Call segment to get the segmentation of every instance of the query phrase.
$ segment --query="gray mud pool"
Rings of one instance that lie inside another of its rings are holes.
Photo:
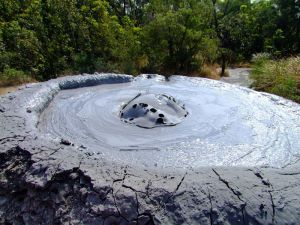
[[[39,127],[41,133],[52,138],[64,138],[79,146],[84,145],[91,152],[100,153],[104,157],[127,164],[164,167],[177,167],[181,168],[211,166],[262,166],[283,167],[298,160],[300,151],[300,124],[299,115],[293,112],[294,108],[290,108],[273,98],[244,88],[233,87],[222,83],[204,79],[196,79],[177,76],[173,76],[166,82],[160,75],[150,79],[142,76],[137,78],[130,83],[111,84],[61,91],[52,101],[41,117]],[[155,124],[161,114],[161,122],[177,114],[181,114],[182,121],[176,125],[178,118],[170,118],[176,121],[170,126],[160,126],[164,124]],[[133,110],[141,110],[134,116],[127,115],[127,124],[120,118],[120,114],[124,106]],[[173,96],[180,105],[184,106],[184,110],[179,106],[169,105],[174,101],[164,102],[165,96]],[[144,129],[143,125],[137,126],[129,123],[137,121],[144,123],[154,129]],[[142,95],[127,106],[126,104],[138,95]],[[148,105],[143,110],[142,104]]]
[[[0,97],[0,224],[15,224],[38,225],[61,224],[110,225],[172,225],[182,224],[243,225],[269,224],[283,225],[300,224],[300,105],[277,96],[257,92],[247,88],[207,79],[171,76],[168,82],[160,75],[143,75],[136,77],[112,74],[86,74],[60,78],[41,83],[27,84],[16,91]]]

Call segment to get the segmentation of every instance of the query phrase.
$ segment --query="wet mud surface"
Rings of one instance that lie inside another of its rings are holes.
[[[40,117],[38,127],[41,136],[52,139],[66,139],[78,146],[84,145],[87,152],[127,165],[150,167],[156,166],[162,168],[181,168],[211,166],[262,166],[283,167],[299,159],[300,140],[299,115],[291,113],[290,109],[262,94],[241,88],[232,87],[219,82],[202,79],[197,79],[174,76],[167,83],[160,76],[150,79],[139,77],[130,83],[116,84],[110,84],[62,91],[58,93]],[[120,118],[120,111],[126,119],[124,123]],[[130,123],[137,123],[138,126],[131,126]],[[173,127],[162,126],[164,123]],[[154,129],[144,129],[140,127],[152,128]]]
[[[5,94],[13,92],[17,90],[19,86],[12,86],[8,87],[0,87],[0,95],[5,95]]]
[[[13,224],[295,224],[299,223],[300,181],[299,149],[300,109],[299,105],[282,98],[219,82],[204,79],[173,76],[168,83],[161,76],[141,76],[135,79],[125,75],[104,74],[100,75],[85,75],[61,78],[43,83],[26,85],[16,92],[0,97],[0,223]],[[120,112],[126,103],[143,91],[155,94],[167,94],[183,104],[189,115],[175,126],[157,127],[148,130],[120,120]]]

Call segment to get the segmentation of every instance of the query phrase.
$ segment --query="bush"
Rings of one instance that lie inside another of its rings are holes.
[[[219,65],[215,64],[204,64],[201,69],[199,73],[200,76],[203,77],[211,79],[218,80],[220,79],[220,72]]]
[[[265,62],[263,61],[270,60],[271,58],[271,54],[269,53],[264,52],[262,53],[253,54],[252,59],[253,62],[258,63]]]
[[[6,67],[2,73],[0,75],[0,86],[7,86],[18,85],[34,81],[35,80],[23,71],[12,68]]]
[[[300,103],[300,57],[293,57],[289,58],[276,61],[263,58],[253,59],[253,69],[251,73],[251,77],[254,81],[252,85],[255,89],[259,91],[263,91],[281,96],[292,100]]]

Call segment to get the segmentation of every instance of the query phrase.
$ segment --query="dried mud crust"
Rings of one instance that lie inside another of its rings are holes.
[[[91,75],[62,78],[44,83],[26,86],[17,92],[0,98],[0,120],[1,124],[0,147],[0,224],[159,224],[298,224],[300,216],[300,168],[297,161],[283,169],[262,168],[213,167],[209,168],[193,168],[181,170],[167,170],[160,171],[153,168],[138,169],[131,166],[122,165],[102,159],[84,151],[84,146],[75,146],[67,140],[53,140],[41,139],[37,130],[38,116],[51,100],[61,89],[79,87],[112,82],[130,82],[132,78],[128,76],[106,75]]]

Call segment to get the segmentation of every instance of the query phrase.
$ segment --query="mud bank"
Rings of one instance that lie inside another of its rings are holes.
[[[0,223],[15,224],[295,224],[299,223],[300,181],[299,149],[300,109],[299,105],[272,95],[258,93],[248,89],[205,79],[173,77],[167,87],[161,76],[142,76],[134,80],[131,76],[108,74],[95,74],[61,78],[43,83],[27,85],[16,92],[0,97],[0,121],[1,125],[0,142]],[[116,119],[114,112],[120,111],[120,104],[132,98],[135,93],[146,89],[150,92],[162,90],[182,101],[190,115],[178,126],[137,131],[144,128],[136,127]],[[196,121],[198,128],[209,103],[211,108],[223,105],[220,109],[211,112],[233,115],[234,121],[227,117],[220,121],[216,114],[210,122],[211,114],[205,119],[207,129],[186,132]],[[190,102],[187,93],[179,94],[183,82],[197,99]],[[132,136],[139,134],[138,138],[121,140],[121,133]],[[222,130],[225,136],[212,132],[199,137],[210,129],[215,131]],[[248,147],[259,148],[259,151],[246,152]],[[220,161],[214,160],[218,154],[223,154]],[[226,154],[235,161],[224,160]],[[87,129],[93,125],[97,127],[96,131]],[[105,137],[105,129],[113,132]],[[212,124],[221,125],[223,126],[211,128]],[[124,91],[121,86],[131,86]],[[239,151],[247,154],[236,156]],[[222,99],[218,97],[220,93],[225,94]],[[185,133],[187,140],[179,136]],[[154,151],[150,146],[154,146],[159,149]],[[131,146],[130,152],[123,150]],[[115,134],[115,140],[108,139]],[[235,124],[236,118],[241,125]],[[198,106],[193,106],[196,102],[200,102]],[[61,120],[68,117],[73,120]],[[117,122],[125,126],[120,128]],[[78,121],[84,122],[80,127]],[[138,143],[133,145],[135,139]]]

